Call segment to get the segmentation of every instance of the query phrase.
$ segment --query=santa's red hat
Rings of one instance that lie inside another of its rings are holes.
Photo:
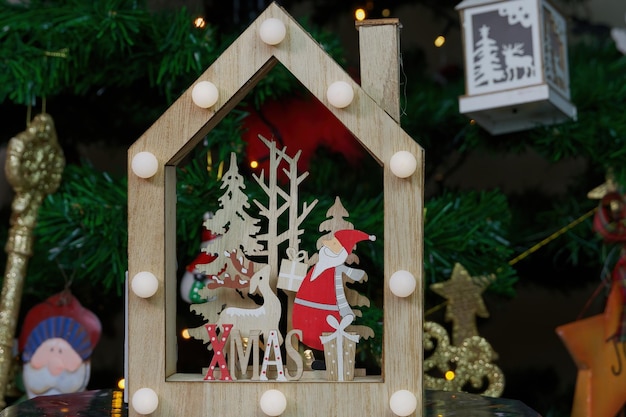
[[[376,237],[373,235],[369,235],[361,231],[355,230],[340,230],[336,232],[335,231],[334,235],[345,249],[350,254],[358,242],[364,241],[366,240],[375,241]]]
[[[205,212],[203,216],[203,224],[201,230],[201,243],[207,243],[219,237],[219,235],[214,233],[210,230],[208,229],[204,226],[204,222],[213,218],[214,214],[213,213],[209,211],[210,212]]]
[[[72,347],[84,360],[89,357],[99,340],[101,332],[101,323],[97,316],[89,310],[83,307],[80,302],[67,290],[52,296],[30,309],[25,318],[18,341],[19,349],[25,362],[29,361],[31,356],[44,341],[50,338],[61,338],[67,341]]]
[[[216,255],[204,252],[201,252],[188,266],[187,264],[186,270],[191,273],[194,273],[196,269],[197,265],[201,265],[208,264],[214,261],[217,257]]]
[[[205,228],[202,229],[201,238],[201,243],[207,243],[213,240],[219,236],[220,235],[215,234],[211,231]]]

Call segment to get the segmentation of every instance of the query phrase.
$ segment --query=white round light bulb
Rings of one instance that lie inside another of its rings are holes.
[[[280,416],[284,412],[286,408],[287,402],[285,395],[280,391],[275,389],[271,389],[264,392],[261,397],[259,402],[261,410],[268,416]]]
[[[354,98],[354,91],[352,87],[348,82],[342,81],[335,81],[328,87],[326,95],[328,100],[331,105],[337,108],[344,108],[351,104]]]
[[[393,413],[398,416],[408,416],[414,413],[417,407],[417,399],[415,395],[411,392],[407,390],[400,390],[393,393],[389,401],[390,407]]]
[[[391,291],[395,296],[400,297],[407,297],[411,295],[415,290],[416,286],[416,280],[414,276],[409,271],[403,270],[398,270],[391,275],[389,282],[389,287]]]
[[[286,35],[286,28],[284,23],[280,19],[274,18],[268,18],[260,25],[259,32],[260,37],[263,42],[269,45],[276,45],[283,41]]]
[[[158,406],[158,397],[154,390],[147,388],[141,388],[134,393],[131,401],[133,409],[138,413],[144,415],[152,414],[156,410]]]
[[[406,178],[412,175],[416,171],[417,165],[417,161],[414,155],[407,151],[399,151],[392,156],[390,160],[390,168],[393,174],[400,178]]]
[[[140,152],[133,157],[131,164],[131,168],[134,174],[141,178],[149,178],[153,176],[157,173],[158,169],[158,161],[155,155],[150,152],[143,151],[145,152]]]
[[[148,298],[153,296],[157,292],[159,283],[155,275],[147,271],[143,271],[138,273],[132,278],[131,283],[131,288],[134,294],[142,298]]]
[[[197,106],[205,109],[211,107],[216,104],[219,97],[219,93],[217,88],[212,82],[206,81],[200,81],[193,87],[192,92],[192,100]]]

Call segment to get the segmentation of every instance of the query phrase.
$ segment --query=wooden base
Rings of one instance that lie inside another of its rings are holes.
[[[179,382],[204,381],[204,376],[207,372],[208,368],[202,368],[202,374],[189,374],[177,373],[167,378],[167,382]],[[299,381],[316,382],[332,382],[327,379],[325,370],[311,370],[305,371]],[[351,382],[383,382],[382,376],[379,375],[367,376],[365,369],[355,369],[355,379]],[[221,381],[224,382],[258,382],[237,374],[237,381]],[[275,370],[268,370],[267,377],[271,380],[275,380],[277,376]],[[220,371],[215,369],[214,374],[216,381],[210,381],[210,383],[219,382]],[[252,369],[249,368],[248,376],[252,374]]]
[[[18,404],[11,406],[0,412],[0,417],[38,417],[46,415],[59,415],[61,407],[64,415],[83,415],[93,417],[108,417],[113,416],[124,417],[128,416],[128,405],[122,402],[122,391],[104,390],[53,396],[46,396],[24,401]],[[485,417],[507,416],[526,417],[541,417],[538,413],[519,401],[500,398],[493,398],[459,392],[450,392],[425,390],[424,409],[419,411],[418,415],[425,417],[445,416],[466,417],[480,416]],[[379,417],[379,415],[372,415],[372,417]]]

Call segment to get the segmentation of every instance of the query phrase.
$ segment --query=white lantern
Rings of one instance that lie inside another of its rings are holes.
[[[459,111],[474,120],[492,134],[502,134],[562,122],[569,119],[576,119],[576,107],[570,103],[569,76],[567,53],[566,22],[556,9],[544,0],[464,0],[455,8],[459,10],[463,28],[466,81],[466,95],[459,97]]]

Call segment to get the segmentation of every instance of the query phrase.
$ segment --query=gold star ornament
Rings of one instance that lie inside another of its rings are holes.
[[[448,303],[445,315],[445,320],[453,322],[452,335],[453,344],[458,346],[466,339],[473,336],[478,336],[476,324],[475,316],[486,318],[489,314],[482,298],[482,294],[486,288],[486,285],[476,282],[463,265],[456,263],[453,269],[451,277],[448,281],[431,284],[430,289],[445,298]]]

